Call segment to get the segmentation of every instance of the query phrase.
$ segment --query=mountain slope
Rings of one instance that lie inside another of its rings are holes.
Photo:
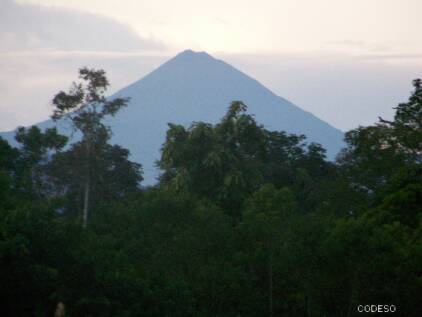
[[[305,134],[309,140],[321,143],[327,150],[329,159],[334,157],[343,145],[343,133],[311,114],[301,109],[281,97],[277,96],[258,82],[224,62],[216,59],[203,52],[198,53],[188,50],[179,54],[143,78],[116,93],[114,96],[132,97],[129,105],[108,122],[112,127],[114,133],[112,141],[128,148],[131,152],[133,160],[142,163],[145,175],[144,185],[154,184],[158,171],[153,164],[160,156],[160,149],[165,137],[168,122],[190,125],[194,121],[203,121],[215,123],[224,115],[231,101],[236,100],[243,100],[248,106],[248,112],[255,115],[258,122],[271,130],[284,130],[290,133]],[[38,124],[43,127],[51,126],[51,120]],[[10,140],[11,134],[1,134]],[[60,123],[60,130],[64,130],[65,124]]]

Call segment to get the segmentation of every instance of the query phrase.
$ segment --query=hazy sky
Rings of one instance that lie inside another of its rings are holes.
[[[85,65],[107,69],[114,91],[141,77],[178,52],[185,49],[204,50],[226,61],[255,78],[278,94],[343,130],[374,122],[378,115],[392,117],[391,107],[408,98],[411,79],[422,76],[422,38],[419,33],[422,28],[422,0],[276,0],[186,1],[94,0],[0,0],[0,130],[12,129],[18,125],[26,125],[47,118],[51,111],[48,102],[57,90],[67,88],[71,80],[75,79],[78,67]]]

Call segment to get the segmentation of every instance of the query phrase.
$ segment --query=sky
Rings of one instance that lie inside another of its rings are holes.
[[[227,62],[256,79],[279,95],[344,131],[362,125],[372,124],[378,117],[391,118],[394,113],[393,107],[407,99],[411,90],[411,80],[422,76],[422,38],[419,33],[422,28],[422,0],[255,0],[207,1],[180,0],[176,1],[148,0],[0,0],[0,131],[10,130],[19,125],[28,125],[47,119],[52,110],[49,102],[57,91],[67,88],[76,77],[78,67],[87,66],[105,69],[112,84],[111,93],[137,80],[179,52],[188,49],[205,51]]]

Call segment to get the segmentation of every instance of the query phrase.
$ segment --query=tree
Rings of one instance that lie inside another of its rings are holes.
[[[251,254],[249,261],[253,261],[258,262],[255,266],[259,272],[259,260],[263,261],[267,277],[267,281],[266,285],[268,296],[268,316],[274,316],[274,279],[275,271],[274,267],[286,239],[285,234],[289,225],[289,221],[296,208],[296,204],[293,193],[287,188],[276,189],[272,184],[266,184],[259,189],[248,201],[245,209],[244,216],[239,228],[242,236],[247,242],[246,252]]]
[[[248,114],[246,105],[240,101],[233,101],[226,114],[217,125],[213,125],[202,122],[196,122],[188,128],[179,125],[169,124],[166,141],[163,146],[161,159],[158,164],[164,172],[161,178],[161,182],[164,186],[168,186],[178,189],[190,191],[201,197],[205,197],[216,203],[237,220],[241,217],[242,203],[265,183],[272,183],[279,188],[297,183],[301,174],[306,174],[314,186],[332,172],[333,165],[325,161],[325,151],[320,145],[312,143],[307,145],[304,136],[290,135],[281,131],[268,131],[258,124],[252,115]]]
[[[387,184],[389,179],[404,166],[407,165],[421,162],[422,148],[422,92],[421,81],[418,79],[413,81],[415,89],[407,103],[402,103],[397,106],[394,121],[385,120],[381,118],[377,124],[370,126],[357,128],[346,133],[345,140],[348,145],[339,155],[338,162],[345,176],[349,182],[356,190],[361,191],[370,196]]]
[[[49,164],[53,156],[62,150],[68,139],[67,137],[59,134],[55,128],[50,128],[43,132],[35,125],[29,128],[19,127],[16,133],[15,139],[20,145],[18,151],[19,155],[16,161],[16,168],[15,172],[16,182],[15,186],[18,191],[30,197],[39,199],[43,197],[47,197],[53,194],[54,190],[51,186],[49,171]]]
[[[187,129],[179,125],[170,124],[165,144],[162,149],[162,155],[159,165],[164,172],[161,179],[161,184],[190,191],[202,197],[208,198],[223,208],[236,219],[240,219],[241,207],[243,201],[263,184],[265,175],[272,175],[266,169],[265,159],[268,148],[268,135],[266,130],[256,122],[252,115],[246,113],[247,107],[242,101],[233,101],[226,114],[217,125],[213,125],[201,122],[197,122]]]
[[[139,182],[142,181],[142,172],[140,164],[133,162],[128,159],[129,155],[129,151],[117,145],[111,145],[107,143],[107,138],[98,139],[91,146],[91,153],[96,153],[90,157],[90,197],[91,211],[96,207],[100,208],[104,205],[123,200],[131,194],[137,191],[139,186]],[[65,214],[69,216],[83,204],[83,194],[81,198],[81,193],[84,192],[86,167],[85,162],[85,147],[83,142],[78,142],[71,145],[69,150],[56,155],[51,165],[51,170],[54,177],[54,183],[57,190],[62,193]]]
[[[10,201],[11,193],[14,186],[13,182],[16,172],[16,160],[19,154],[18,150],[10,146],[9,143],[0,137],[0,210],[5,207],[9,205]]]
[[[422,160],[422,83],[421,79],[415,79],[413,82],[414,89],[407,103],[401,103],[395,108],[396,110],[394,121],[390,121],[379,118],[381,123],[392,128],[394,138],[399,145],[399,149],[408,155],[412,159],[417,161],[421,164]]]
[[[60,91],[53,99],[54,112],[52,116],[53,120],[58,120],[64,118],[69,119],[74,130],[81,132],[82,136],[81,142],[84,170],[83,174],[84,180],[83,222],[83,227],[87,226],[88,217],[90,206],[90,194],[92,186],[92,163],[94,158],[99,154],[95,152],[95,144],[109,139],[111,134],[110,128],[103,123],[103,119],[108,116],[113,116],[123,107],[127,105],[129,99],[125,98],[106,99],[104,94],[108,87],[109,83],[104,70],[99,70],[84,68],[79,69],[79,77],[84,82],[80,83],[73,83],[69,92]]]

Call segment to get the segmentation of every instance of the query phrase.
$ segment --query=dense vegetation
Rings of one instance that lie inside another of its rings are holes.
[[[393,122],[383,120],[372,126],[357,128],[346,133],[347,146],[333,163],[325,160],[325,151],[320,145],[306,142],[306,137],[267,130],[258,124],[241,101],[234,102],[217,125],[197,122],[188,127],[170,124],[158,166],[162,171],[158,184],[149,188],[141,188],[142,166],[130,161],[128,150],[108,143],[112,131],[101,120],[106,115],[114,115],[128,100],[106,100],[103,94],[108,85],[104,72],[84,69],[80,72],[82,83],[74,85],[68,93],[61,92],[53,99],[55,119],[68,115],[81,138],[71,144],[53,128],[42,132],[36,127],[20,128],[15,136],[21,147],[13,148],[0,138],[0,308],[2,316],[52,316],[58,302],[64,303],[67,316],[357,316],[357,305],[362,304],[394,304],[400,316],[422,316],[421,296],[422,292],[422,88],[420,80],[414,80],[414,90],[408,102],[398,105]]]

